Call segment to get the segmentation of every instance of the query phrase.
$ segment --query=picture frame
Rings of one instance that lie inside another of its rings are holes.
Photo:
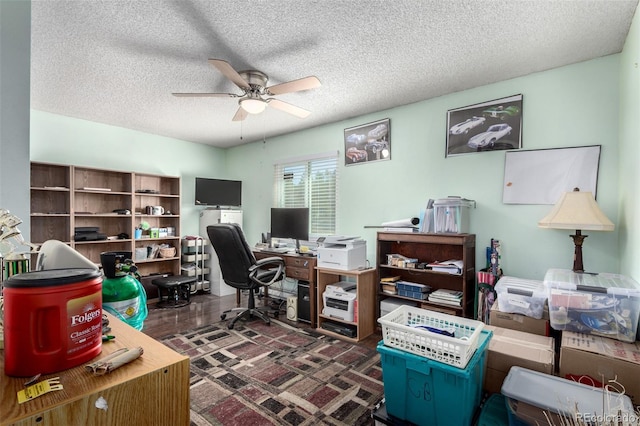
[[[519,94],[449,110],[447,112],[447,132],[445,157],[481,152],[518,149],[522,148],[523,94]]]
[[[344,129],[344,160],[346,166],[378,161],[391,160],[390,119],[385,119]]]

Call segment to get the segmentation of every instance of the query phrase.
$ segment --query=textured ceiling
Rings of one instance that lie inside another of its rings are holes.
[[[332,0],[310,1],[284,0],[185,0],[93,1],[32,0],[31,103],[34,109],[219,147],[238,145],[524,75],[621,52],[639,0],[421,0]],[[259,115],[250,115],[244,122],[231,122],[238,107],[236,98],[177,98],[171,92],[241,92],[206,60],[214,57],[228,61],[236,70],[257,69],[269,75],[269,86],[315,74],[323,85],[314,90],[280,95],[279,99],[311,111],[309,118],[301,119],[271,107]]]

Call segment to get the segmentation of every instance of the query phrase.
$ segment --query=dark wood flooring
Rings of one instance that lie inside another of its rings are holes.
[[[221,313],[226,310],[236,306],[236,295],[222,296],[217,296],[205,293],[192,295],[190,304],[186,306],[177,308],[158,308],[153,300],[148,306],[149,312],[142,331],[152,338],[157,339],[173,334],[180,333],[202,326],[219,322]],[[378,332],[358,343],[371,348],[376,347],[382,335]],[[280,313],[278,319],[289,324],[304,328],[311,327],[306,323],[287,320],[284,308]],[[242,306],[247,306],[247,295],[242,297]],[[256,300],[257,306],[264,303],[260,300]],[[253,321],[261,321],[259,318]]]

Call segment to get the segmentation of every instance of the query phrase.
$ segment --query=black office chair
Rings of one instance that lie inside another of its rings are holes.
[[[245,239],[243,232],[237,224],[222,223],[207,226],[207,233],[218,257],[223,279],[225,283],[237,289],[249,291],[248,308],[236,308],[222,313],[221,319],[225,321],[227,313],[234,311],[240,311],[229,323],[227,328],[232,329],[237,321],[241,318],[252,318],[256,315],[270,325],[270,320],[267,314],[269,310],[277,316],[277,311],[266,308],[255,308],[255,292],[264,286],[268,286],[284,278],[284,260],[279,257],[269,257],[257,261]]]

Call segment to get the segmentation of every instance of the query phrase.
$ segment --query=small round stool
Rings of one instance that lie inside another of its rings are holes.
[[[152,284],[158,287],[158,291],[159,301],[156,306],[163,308],[176,308],[185,306],[190,304],[191,284],[196,281],[196,277],[181,276],[170,276],[154,279],[152,280]],[[163,297],[163,289],[166,289],[166,298]]]

